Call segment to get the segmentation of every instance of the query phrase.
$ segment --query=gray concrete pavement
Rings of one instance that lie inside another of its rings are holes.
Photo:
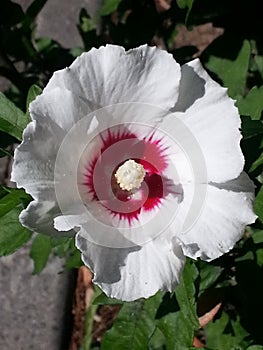
[[[0,350],[66,350],[70,335],[70,319],[72,287],[74,287],[74,280],[70,273],[66,272],[62,266],[63,262],[60,258],[55,257],[49,261],[48,265],[39,276],[32,275],[33,268],[33,264],[29,256],[29,247],[26,247],[11,255],[0,259]]]
[[[65,48],[82,47],[83,45],[82,41],[77,29],[77,25],[79,21],[79,15],[81,8],[85,8],[90,15],[94,15],[97,10],[100,6],[102,0],[48,0],[39,15],[37,21],[36,37],[47,37],[57,41]],[[15,2],[19,3],[25,11],[33,0],[15,0]]]

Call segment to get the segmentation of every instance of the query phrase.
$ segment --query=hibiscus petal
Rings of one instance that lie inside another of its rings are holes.
[[[239,178],[228,183],[215,186],[211,184],[205,185],[198,185],[202,187],[206,186],[206,194],[203,198],[203,202],[195,221],[187,222],[187,211],[191,206],[192,195],[194,186],[184,186],[184,203],[180,206],[181,212],[179,211],[180,219],[185,218],[184,227],[181,234],[178,237],[182,244],[182,248],[185,254],[193,259],[199,257],[208,261],[217,258],[232,249],[235,243],[241,238],[244,233],[245,226],[255,222],[256,216],[253,211],[252,201],[254,197],[253,192],[253,187],[245,174],[243,173]],[[175,223],[172,225],[175,230]]]
[[[72,230],[64,229],[59,232],[54,227],[53,218],[61,214],[60,209],[54,199],[54,191],[50,190],[43,193],[43,198],[39,197],[38,196],[38,200],[32,201],[25,210],[22,211],[19,217],[21,224],[31,230],[39,233],[46,234],[53,236],[73,236],[76,232]]]
[[[167,290],[171,291],[179,283],[179,279],[184,265],[185,259],[178,243],[173,246],[172,241],[164,238],[166,233],[155,239],[141,246],[136,246],[124,249],[111,248],[105,247],[88,242],[79,231],[76,237],[76,245],[81,250],[84,263],[94,272],[94,278],[93,282],[101,287],[108,296],[126,301],[131,301],[142,297],[147,298],[153,295],[159,290]]]
[[[29,107],[30,115],[33,120],[38,120],[38,118],[45,117],[46,119],[50,119],[62,129],[66,131],[70,130],[80,119],[87,115],[89,111],[88,104],[85,100],[81,99],[72,91],[66,89],[62,89],[59,85],[51,89],[44,89],[44,92],[40,95],[31,103]]]
[[[11,175],[11,181],[16,182],[18,188],[23,187],[34,199],[25,210],[20,213],[20,220],[22,224],[33,231],[46,234],[55,235],[58,233],[53,226],[53,218],[61,212],[54,195],[55,190],[54,185],[54,169],[57,151],[59,147],[60,143],[64,136],[64,132],[52,120],[38,117],[38,122],[34,121],[30,122],[24,131],[22,144],[18,146],[15,151],[14,162]]]
[[[227,94],[227,90],[212,80],[203,68],[199,60],[197,59],[182,66],[182,73],[181,88],[178,103],[175,110],[183,113],[178,113],[177,117],[181,119],[190,131],[197,142],[205,160],[207,172],[208,181],[218,182],[225,182],[238,177],[242,170],[244,165],[244,158],[240,146],[241,134],[239,130],[241,123],[237,108],[235,107],[234,102]]]
[[[54,186],[53,184],[54,172],[54,167],[56,156],[61,140],[64,136],[63,132],[51,119],[44,120],[43,118],[38,120],[38,122],[34,121],[28,124],[23,134],[23,143],[16,148],[14,158],[14,162],[11,175],[11,181],[15,181],[18,187],[24,187],[28,193],[34,197],[37,196],[38,192]]]
[[[123,47],[111,45],[97,49],[93,49],[77,58],[70,67],[54,73],[44,92],[50,91],[59,86],[65,90],[73,91],[76,96],[86,102],[89,108],[87,114],[99,108],[118,103],[129,102],[146,103],[153,104],[161,108],[168,109],[172,108],[177,100],[179,88],[179,83],[181,75],[180,68],[171,55],[166,52],[155,47],[150,47],[146,45],[125,52]]]

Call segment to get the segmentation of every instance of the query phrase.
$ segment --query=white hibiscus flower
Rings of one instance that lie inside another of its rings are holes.
[[[20,215],[20,221],[24,226],[41,233],[53,235],[76,234],[76,246],[81,250],[83,262],[94,272],[94,283],[98,284],[107,295],[128,301],[153,295],[159,290],[172,290],[179,282],[186,256],[210,261],[230,250],[242,235],[246,225],[254,222],[256,217],[252,210],[253,185],[243,170],[244,160],[240,147],[240,119],[233,100],[228,97],[226,89],[221,87],[208,76],[197,59],[180,67],[170,54],[157,48],[144,46],[126,52],[122,47],[110,45],[80,55],[70,67],[55,73],[42,93],[29,107],[32,120],[24,131],[23,142],[16,150],[12,176],[18,187],[23,187],[34,199]]]

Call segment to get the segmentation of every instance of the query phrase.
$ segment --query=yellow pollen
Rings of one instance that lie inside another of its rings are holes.
[[[128,160],[118,168],[115,174],[115,177],[121,189],[129,191],[140,188],[141,184],[143,181],[146,174],[146,173],[143,166],[142,165],[137,163],[133,160]]]

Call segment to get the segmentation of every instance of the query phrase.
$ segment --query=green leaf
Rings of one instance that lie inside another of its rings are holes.
[[[253,172],[255,170],[261,165],[263,164],[263,152],[255,162],[254,161],[249,170],[249,172]]]
[[[244,139],[248,139],[263,134],[263,122],[258,120],[251,120],[251,118],[247,116],[243,116],[241,117],[242,123],[242,131],[243,137]]]
[[[206,348],[202,347],[197,349],[202,350],[216,350],[218,349],[214,349],[206,347],[204,347]],[[187,350],[196,350],[196,347],[192,347]],[[238,350],[242,350],[240,349],[235,349]]]
[[[188,320],[195,328],[199,328],[199,323],[198,318],[196,312],[196,303],[195,299],[196,291],[194,283],[198,275],[198,271],[195,265],[192,261],[188,259],[183,272],[179,286],[176,288],[175,292],[176,298],[180,307],[180,310],[186,315]]]
[[[104,0],[104,1],[103,5],[99,13],[101,16],[105,16],[108,15],[117,10],[118,7],[122,0]]]
[[[96,298],[97,299],[94,299],[93,303],[97,305],[119,305],[123,304],[123,301],[114,298],[110,298],[106,296],[102,291]]]
[[[254,58],[255,62],[257,66],[257,68],[260,74],[262,79],[263,79],[263,56],[257,55]]]
[[[162,293],[157,293],[156,295],[146,300],[140,300],[133,302],[125,303],[122,307],[116,320],[112,328],[108,331],[107,331],[102,340],[101,346],[101,350],[107,350],[111,349],[118,350],[143,350],[148,349],[148,343],[155,329],[155,322],[154,318],[159,304],[162,298]]]
[[[263,350],[263,346],[261,345],[253,345],[251,346],[250,346],[246,349],[249,350]]]
[[[51,240],[51,244],[54,254],[62,258],[63,257],[68,257],[75,253],[76,249],[75,245],[75,241],[74,237],[52,237]]]
[[[0,198],[1,198],[7,195],[8,191],[4,186],[0,185]]]
[[[101,292],[99,288],[100,287],[94,286],[93,291],[94,289],[94,293],[92,296],[90,301],[90,305],[86,313],[85,322],[85,333],[83,341],[83,350],[88,350],[91,348],[92,338],[93,325],[94,321],[94,317],[98,308],[98,305],[95,305],[93,302],[96,298]]]
[[[204,262],[205,261],[201,261],[199,262],[200,266],[200,277],[199,294],[203,293],[204,291],[212,286],[221,274],[223,270],[223,268],[219,266],[215,266],[210,263]]]
[[[256,197],[254,204],[254,208],[256,215],[258,215],[259,220],[263,223],[263,186],[261,186],[261,188]]]
[[[263,230],[259,230],[255,229],[254,228],[253,233],[251,237],[254,243],[254,244],[258,244],[263,243]]]
[[[192,6],[194,0],[176,0],[177,4],[179,8],[183,9],[187,7],[188,8]]]
[[[240,114],[248,116],[250,116],[252,120],[260,120],[263,109],[263,86],[259,87],[261,88],[255,87],[253,87],[245,97],[238,97],[237,104],[238,109],[239,107]]]
[[[178,28],[176,25],[171,32],[167,40],[167,45],[170,51],[171,50],[172,50],[174,46],[174,42],[175,38],[178,34]]]
[[[51,245],[53,253],[61,258],[65,258],[66,260],[66,267],[67,269],[78,268],[83,265],[83,263],[81,259],[81,255],[80,251],[76,248],[75,243],[75,238],[73,237],[52,237],[51,240]]]
[[[26,115],[18,108],[17,108],[13,102],[6,98],[4,94],[0,93],[0,130],[5,132],[9,134],[19,140],[22,140],[22,134],[24,129],[28,123],[28,119]]]
[[[185,349],[189,349],[192,345],[193,341],[194,331],[200,327],[199,324],[196,312],[196,307],[195,296],[196,292],[194,282],[199,274],[196,267],[192,261],[188,260],[186,265],[179,285],[176,289],[174,295],[173,294],[169,300],[165,302],[168,313],[160,318],[157,325],[165,337],[166,350]]]
[[[259,265],[261,268],[263,265],[263,250],[262,248],[258,248],[260,249],[257,249],[255,253],[256,257],[256,261],[257,265]]]
[[[163,334],[160,330],[161,329],[156,328],[151,338],[150,337],[149,346],[149,350],[166,350],[165,347],[165,338]]]
[[[227,87],[229,95],[233,98],[235,98],[239,95],[243,95],[245,91],[247,75],[249,64],[251,51],[250,44],[248,40],[244,40],[242,47],[235,60],[232,60],[211,55],[206,63],[206,67],[211,71],[215,73],[222,81],[225,87]]]
[[[32,85],[29,90],[28,93],[26,103],[26,115],[29,123],[31,119],[29,111],[29,106],[31,102],[35,100],[36,97],[42,93],[42,89],[38,86],[36,85]]]
[[[69,269],[82,267],[83,263],[81,259],[81,255],[80,251],[76,248],[73,254],[71,254],[67,260],[66,264],[66,268]]]
[[[236,259],[237,262],[248,260],[254,260],[258,266],[263,266],[263,230],[254,229],[250,228],[251,232],[250,231],[251,237],[247,242],[246,249],[244,252],[244,255]],[[253,242],[253,244],[251,244],[251,243],[251,238]]]
[[[44,268],[45,267],[49,257],[51,250],[51,237],[41,234],[37,234],[32,244],[30,252],[30,256],[34,262],[34,269],[33,274],[39,274]]]
[[[28,108],[29,108],[29,104],[34,100],[35,100],[36,97],[42,93],[42,89],[38,86],[36,85],[32,85],[29,90],[28,93],[26,102],[26,106],[28,121],[30,121],[29,113]]]
[[[83,16],[81,19],[80,27],[83,32],[86,33],[88,32],[96,29],[96,24],[94,20],[90,18],[86,17]]]
[[[4,188],[5,192],[6,190],[5,196],[0,199],[0,217],[3,216],[11,210],[21,203],[29,204],[31,198],[28,194],[27,195],[23,189],[16,189]]]
[[[75,58],[76,58],[82,54],[85,50],[82,48],[77,47],[70,49],[70,54]]]
[[[0,228],[1,226],[0,235],[0,256],[7,255],[11,254],[21,247],[29,240],[31,236],[31,232],[20,224],[18,217],[21,211],[22,206],[18,206],[20,207],[15,207],[10,210],[0,217]]]
[[[186,15],[185,22],[187,23],[189,15],[191,11],[194,1],[195,0],[176,0],[178,7],[182,9],[187,8],[188,8],[187,14]]]
[[[42,38],[38,38],[35,40],[35,44],[39,53],[45,54],[45,51],[47,51],[51,48],[53,44],[51,39],[46,37]]]
[[[224,311],[220,318],[215,321],[211,322],[205,327],[206,343],[207,346],[213,349],[222,349],[237,350],[246,349],[248,344],[245,340],[248,334],[245,329],[244,330],[240,324],[240,320],[238,319],[235,321],[230,319],[228,315]]]

